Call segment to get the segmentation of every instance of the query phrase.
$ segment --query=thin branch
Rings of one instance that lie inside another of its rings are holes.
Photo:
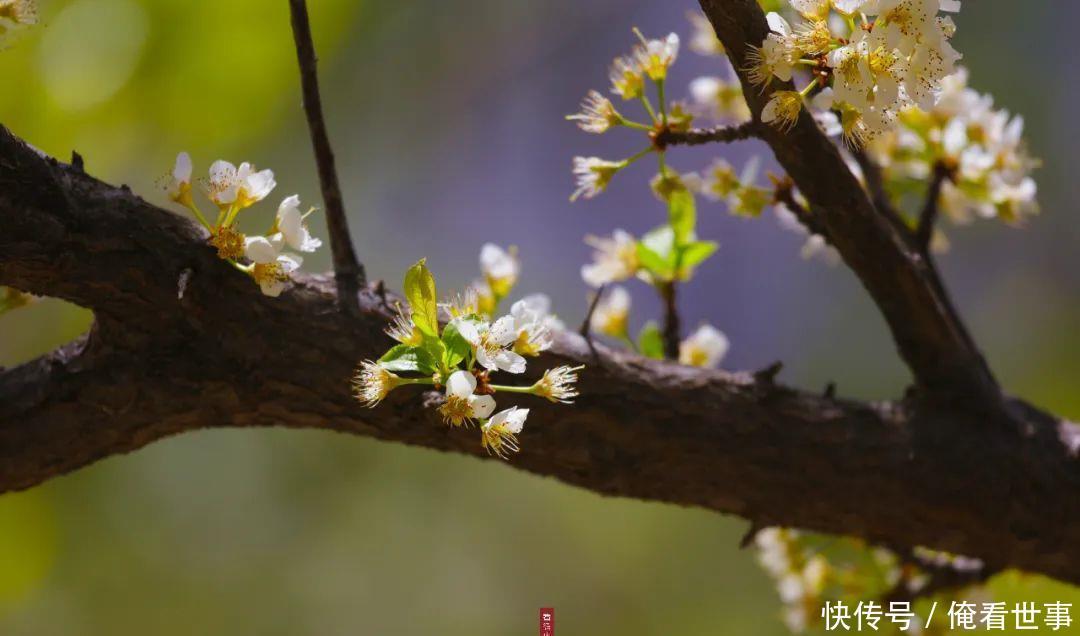
[[[347,312],[354,313],[359,310],[357,296],[359,289],[366,284],[366,273],[354,250],[335,164],[335,159],[329,139],[324,118],[317,75],[317,58],[311,32],[306,0],[289,0],[292,27],[301,77],[303,103],[316,160],[326,215],[335,276],[342,305]]]
[[[679,354],[681,335],[680,318],[677,305],[677,290],[675,281],[666,281],[658,284],[657,288],[663,304],[663,317],[662,336],[665,358],[669,360],[679,360]]]
[[[794,184],[789,177],[776,177],[770,174],[770,178],[773,182],[774,190],[773,199],[775,203],[782,204],[792,212],[796,218],[810,234],[821,236],[827,243],[832,244],[829,238],[827,228],[821,220],[817,217],[802,203],[795,198],[794,191]]]
[[[594,357],[598,357],[597,351],[592,336],[592,320],[601,299],[606,290],[606,285],[602,284],[596,291],[590,302],[585,316],[579,330],[579,334],[585,339]]]
[[[929,254],[930,246],[939,212],[939,202],[944,183],[950,178],[951,172],[947,166],[941,162],[934,163],[933,171],[926,198],[915,232],[915,243],[920,252],[924,255]]]
[[[758,122],[752,120],[735,126],[721,126],[703,129],[692,129],[685,131],[675,131],[670,128],[666,127],[653,134],[653,143],[660,151],[671,145],[687,145],[691,146],[712,143],[728,143],[758,137],[760,128]]]

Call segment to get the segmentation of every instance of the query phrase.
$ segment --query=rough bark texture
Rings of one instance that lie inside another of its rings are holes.
[[[406,387],[370,411],[350,398],[349,376],[356,361],[379,355],[387,345],[388,304],[373,290],[361,291],[359,316],[349,317],[338,309],[331,277],[302,278],[278,299],[264,298],[245,276],[216,258],[196,224],[39,154],[0,127],[0,284],[77,303],[95,311],[96,325],[86,337],[40,359],[0,373],[0,492],[27,488],[110,455],[132,451],[164,436],[207,427],[279,426],[326,429],[480,456],[476,431],[447,430],[429,406],[439,397]],[[1017,567],[1080,583],[1080,429],[1018,401],[1004,400],[1002,410],[970,409],[939,401],[863,404],[813,395],[775,385],[767,376],[697,370],[598,349],[595,357],[581,337],[567,333],[534,369],[557,364],[585,364],[579,401],[571,408],[534,400],[522,452],[510,465],[606,494],[670,502],[741,515],[759,526],[784,525],[860,536],[892,546],[928,546],[982,558],[992,567]]]

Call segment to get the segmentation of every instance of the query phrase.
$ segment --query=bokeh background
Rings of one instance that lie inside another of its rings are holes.
[[[247,430],[191,433],[99,464],[25,493],[0,496],[0,634],[534,634],[538,606],[554,606],[561,634],[784,634],[772,585],[737,543],[746,523],[693,509],[605,498],[489,462],[312,431]],[[589,88],[606,89],[606,66],[632,45],[631,27],[687,35],[692,0],[361,0],[317,0],[310,3],[323,76],[324,98],[359,253],[372,274],[396,285],[406,266],[426,255],[443,287],[462,287],[477,275],[476,254],[484,241],[519,245],[525,269],[519,291],[547,291],[561,316],[575,324],[585,311],[585,291],[577,271],[589,255],[581,236],[622,227],[639,234],[661,221],[664,212],[645,186],[654,166],[637,166],[596,200],[570,204],[572,154],[624,157],[637,149],[630,135],[587,136],[563,120]],[[295,192],[317,205],[318,189],[304,126],[286,0],[42,0],[42,25],[7,40],[0,51],[0,122],[48,153],[65,158],[78,149],[92,174],[166,203],[154,186],[179,150],[189,150],[202,172],[213,159],[249,160],[276,170],[280,196]],[[987,221],[949,232],[953,247],[941,264],[967,320],[1008,388],[1067,417],[1080,418],[1080,238],[1075,216],[1079,86],[1074,81],[1080,50],[1072,45],[1080,4],[1045,0],[969,0],[960,15],[957,42],[976,86],[1027,117],[1030,145],[1047,162],[1038,174],[1044,214],[1022,231]],[[799,237],[779,229],[771,215],[745,222],[707,203],[701,210],[701,234],[723,245],[683,296],[687,323],[710,320],[734,343],[724,366],[749,369],[783,359],[785,381],[814,389],[834,380],[845,397],[884,398],[900,394],[908,380],[878,315],[848,270],[798,258]],[[88,312],[51,299],[0,317],[0,365],[18,364],[76,336],[90,323]],[[1078,592],[1034,577],[1006,574],[992,584],[1002,599],[1080,601]],[[748,144],[671,153],[680,170],[699,169],[718,153],[738,164],[764,148]],[[718,72],[715,61],[684,51],[673,72],[672,96],[698,74]],[[635,287],[635,325],[656,313],[646,287]],[[323,253],[309,261],[311,270],[329,265]]]

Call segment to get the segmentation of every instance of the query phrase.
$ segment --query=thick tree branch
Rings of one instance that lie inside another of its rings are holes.
[[[71,301],[92,309],[97,321],[88,336],[36,361],[0,373],[0,492],[21,489],[173,434],[210,427],[282,426],[333,431],[482,456],[475,432],[446,429],[430,405],[440,398],[405,387],[372,411],[362,408],[350,397],[349,378],[356,361],[380,355],[389,343],[383,331],[392,313],[375,291],[361,290],[358,316],[337,312],[333,283],[322,277],[303,278],[276,299],[263,297],[247,277],[217,258],[193,223],[39,154],[0,127],[0,284]],[[980,558],[991,567],[1017,567],[1080,584],[1080,428],[1013,399],[1004,404],[1012,426],[988,426],[985,416],[952,404],[919,400],[868,405],[795,391],[755,376],[694,369],[597,348],[595,359],[580,336],[565,333],[532,370],[559,364],[585,364],[579,401],[571,408],[524,397],[533,411],[512,466],[605,494],[654,500],[737,514],[759,526],[782,525],[857,536],[900,548],[922,545]]]
[[[355,314],[359,311],[357,296],[359,289],[366,284],[366,274],[354,251],[335,165],[335,160],[325,124],[317,74],[317,58],[311,32],[306,0],[289,0],[292,27],[301,77],[304,108],[315,155],[326,216],[338,295],[345,310]]]
[[[901,354],[926,397],[998,413],[1003,409],[997,384],[979,351],[971,346],[960,320],[932,280],[925,261],[877,210],[844,162],[838,149],[820,130],[809,113],[804,111],[793,130],[786,132],[762,126],[760,133],[810,204],[811,211],[821,219],[835,248],[867,289],[885,317]],[[765,17],[756,0],[699,0],[736,69],[748,68],[746,55],[751,45],[760,45],[769,31]],[[749,82],[744,71],[738,70],[747,101],[756,121],[773,90],[762,92]]]

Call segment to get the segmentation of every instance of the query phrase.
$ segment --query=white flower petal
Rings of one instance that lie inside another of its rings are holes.
[[[476,387],[476,379],[472,374],[462,370],[458,370],[451,374],[446,383],[446,395],[466,398],[472,395]]]

